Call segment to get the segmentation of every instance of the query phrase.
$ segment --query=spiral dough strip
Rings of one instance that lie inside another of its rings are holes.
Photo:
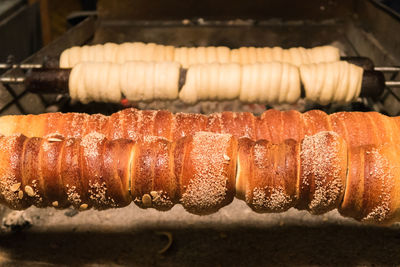
[[[30,206],[65,208],[71,205],[81,210],[90,208],[101,209],[123,207],[134,201],[139,207],[166,210],[179,203],[189,212],[203,215],[213,213],[232,202],[234,197],[242,199],[256,212],[283,212],[292,207],[315,214],[321,214],[337,208],[341,214],[365,222],[385,224],[399,220],[400,200],[400,168],[399,145],[349,147],[339,135],[333,132],[323,131],[311,136],[307,136],[299,142],[290,139],[277,144],[262,140],[253,141],[247,138],[236,138],[229,134],[218,134],[206,132],[198,132],[172,142],[162,137],[147,136],[140,142],[124,139],[108,140],[104,135],[94,132],[81,138],[65,138],[59,135],[54,135],[43,138],[28,138],[22,135],[0,136],[0,202],[14,209],[24,209]]]
[[[267,47],[258,48],[252,47],[242,47],[238,49],[232,49],[222,46],[216,47],[212,46],[206,47],[177,47],[161,45],[150,43],[135,42],[121,44],[107,43],[103,45],[84,46],[80,47],[76,46],[63,51],[60,57],[59,63],[60,68],[71,68],[81,62],[99,62],[122,63],[129,61],[176,61],[186,68],[194,64],[217,63],[230,63],[247,64],[273,62],[285,62],[298,66],[305,64],[336,61],[340,59],[339,49],[331,46],[321,46],[308,49],[301,47],[286,49],[275,47],[271,48]]]
[[[360,95],[362,84],[363,68],[357,66],[344,61],[338,61],[336,62],[302,65],[300,67],[300,74],[302,82],[303,82],[306,94],[306,99],[324,105],[331,103],[348,103],[356,99]]]
[[[305,64],[336,61],[340,59],[339,49],[331,46],[320,46],[309,49],[306,49],[302,47],[298,47],[287,49],[283,49],[280,47],[272,47],[274,48],[266,47],[261,48],[249,47],[243,47],[236,49],[231,50],[231,61],[237,63],[243,64],[247,64],[271,62],[282,62],[289,63],[293,65],[298,66]]]
[[[349,63],[340,61],[336,62],[302,65],[300,69],[290,64],[277,62],[248,64],[242,65],[235,63],[212,63],[191,65],[188,69],[185,82],[179,94],[179,98],[185,103],[192,104],[204,100],[227,100],[238,99],[246,103],[264,103],[268,104],[293,103],[300,99],[301,89],[300,77],[306,91],[306,99],[324,105],[330,103],[348,103],[357,98],[360,94],[362,83],[363,69]],[[77,64],[72,70],[69,81],[70,98],[86,103],[91,101],[116,103],[120,101],[123,95],[130,101],[152,101],[157,99],[164,100],[176,99],[178,95],[180,74],[180,65],[175,62],[155,62],[134,61],[121,64],[115,63],[86,62]]]
[[[79,63],[72,69],[69,80],[69,92],[72,99],[78,100],[83,103],[88,103],[92,101],[118,103],[122,97],[122,93],[129,101],[147,101],[157,99],[176,99],[178,96],[178,90],[180,66],[177,62],[153,62],[134,61],[121,64],[112,63],[90,62]]]
[[[202,100],[229,100],[239,98],[242,102],[257,103],[295,103],[300,97],[300,82],[298,69],[296,67],[286,63],[270,62],[272,63],[262,63],[242,65],[232,63],[224,64],[212,63],[214,64],[200,64],[189,67],[187,74],[186,82],[179,95],[180,98],[183,102],[192,104]]]

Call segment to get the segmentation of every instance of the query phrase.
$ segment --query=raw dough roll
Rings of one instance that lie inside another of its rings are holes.
[[[303,82],[306,94],[306,99],[325,105],[329,103],[347,103],[357,99],[361,91],[363,72],[362,68],[344,61],[336,61],[327,63],[309,64],[300,66],[300,73],[302,82]]]
[[[126,98],[131,101],[152,101],[156,99],[176,99],[178,96],[178,90],[180,66],[177,62],[155,62],[133,61],[122,64],[102,62],[90,62],[80,63],[73,67],[69,79],[69,90],[71,98],[79,101],[83,103],[88,103],[92,101],[117,103],[122,99],[122,92]]]
[[[308,49],[301,47],[286,49],[279,47],[261,47],[257,48],[253,47],[241,47],[237,49],[231,49],[223,46],[215,47],[211,46],[207,47],[181,47],[177,48],[153,43],[130,42],[119,44],[106,43],[105,45],[99,45],[76,47],[72,47],[63,51],[60,57],[60,68],[71,68],[81,62],[87,62],[91,61],[100,62],[123,63],[129,61],[175,61],[180,63],[184,68],[188,68],[190,65],[206,63],[230,63],[247,64],[273,62],[273,61],[289,63],[298,66],[305,64],[336,61],[340,60],[340,56],[339,49],[332,46],[321,46]]]
[[[241,68],[239,64],[230,63],[226,64],[213,63],[209,64],[201,64],[190,66],[187,73],[186,82],[179,94],[179,98],[184,102],[193,104],[200,100],[223,100],[234,99],[238,97],[240,90]]]
[[[240,100],[244,102],[273,103],[294,103],[299,99],[301,91],[300,86],[300,80],[298,70],[296,67],[286,63],[270,62],[272,63],[259,63],[242,66],[242,76],[241,83]]]

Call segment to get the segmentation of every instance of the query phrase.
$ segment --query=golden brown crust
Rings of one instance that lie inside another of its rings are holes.
[[[60,170],[62,178],[62,182],[65,191],[67,195],[67,199],[68,203],[78,209],[82,204],[87,204],[88,202],[87,193],[84,189],[81,183],[82,178],[81,175],[81,168],[80,139],[69,139],[65,141],[63,150],[62,155],[62,159],[61,166]]]
[[[128,205],[132,199],[141,207],[153,207],[160,210],[170,209],[175,203],[180,203],[190,212],[197,214],[209,214],[230,203],[235,195],[244,200],[256,212],[281,212],[293,207],[309,210],[312,214],[320,214],[338,207],[341,214],[363,221],[377,223],[388,223],[400,219],[400,145],[387,143],[379,146],[368,146],[350,147],[336,132],[325,131],[306,137],[300,142],[288,139],[278,145],[266,140],[253,141],[249,138],[236,138],[229,134],[218,134],[207,132],[198,132],[172,142],[162,137],[147,136],[136,143],[129,139],[109,140],[102,134],[95,132],[80,138],[63,138],[60,134],[44,138],[27,138],[21,135],[0,136],[0,201],[15,209],[25,208],[32,204],[39,207],[50,206],[63,208],[71,204],[77,208],[84,209],[92,207],[102,209]],[[332,125],[338,129],[349,119],[335,119]],[[398,127],[388,120],[383,126],[388,130]],[[312,131],[330,124],[328,119],[324,123],[313,127]],[[283,117],[297,116],[296,113],[286,113]],[[374,131],[369,139],[380,137]],[[359,114],[354,114],[355,120]]]
[[[173,150],[171,143],[164,138],[160,137],[148,136],[136,145],[134,157],[134,162],[132,168],[131,192],[133,201],[140,207],[147,208],[153,207],[159,210],[168,210],[178,201],[177,192],[177,185],[174,173]]]
[[[178,203],[179,199],[179,195],[177,193],[178,187],[176,178],[174,174],[173,146],[171,142],[170,142],[165,139],[160,139],[156,146],[154,150],[155,156],[153,188],[150,194],[152,198],[152,202],[154,207],[159,210],[169,210],[174,204]]]
[[[265,140],[260,140],[252,144],[250,160],[240,166],[244,166],[248,165],[247,169],[249,173],[245,180],[246,184],[245,197],[246,202],[255,212],[283,212],[294,206],[297,200],[298,195],[297,190],[299,151],[299,144],[293,140],[287,140],[280,144],[273,144]],[[248,150],[248,143],[244,142],[245,150]]]
[[[372,144],[376,145],[387,144],[400,144],[400,122],[400,117],[389,117],[379,113],[375,112],[366,112],[364,116],[368,116],[376,127],[370,126],[369,133],[373,128],[376,130],[375,133],[380,143],[364,143],[360,145],[367,145]]]
[[[207,121],[207,116],[199,114],[198,114],[176,113],[173,118],[171,128],[172,126],[172,140],[176,140],[185,136],[192,135],[198,132],[203,131],[206,129]]]
[[[41,114],[37,116],[37,117],[41,119],[44,123],[42,126],[43,128],[43,137],[49,135],[56,134],[62,135],[63,136],[67,136],[68,132],[67,132],[73,124],[73,120],[72,119],[79,113],[65,113],[65,114],[57,112],[58,113],[51,113]],[[23,127],[27,125],[22,123],[21,123],[22,128]],[[28,137],[34,137],[32,136],[26,135]],[[25,135],[25,132],[20,132],[22,133]],[[42,136],[36,136],[38,137],[42,137]],[[77,133],[80,134],[80,132]],[[81,129],[83,128],[82,126]]]
[[[332,129],[330,120],[330,116],[325,113],[325,112],[318,110],[312,110],[302,114],[303,121],[304,125],[304,136],[310,136],[322,131],[331,131]],[[305,137],[301,138],[302,139]]]
[[[340,135],[344,137],[350,146],[354,147],[359,146],[366,144],[381,144],[381,140],[376,136],[377,130],[373,120],[371,118],[367,113],[355,112],[340,112],[334,114],[330,116],[332,123],[332,130],[336,132]],[[384,118],[380,118],[376,121],[380,121]]]
[[[49,203],[57,202],[56,208],[63,208],[68,206],[67,197],[62,183],[62,179],[60,171],[62,159],[61,157],[64,146],[64,138],[61,136],[55,136],[44,139],[40,148],[40,152],[39,163],[41,172],[41,176],[43,180],[43,184],[45,196]]]
[[[236,197],[242,200],[246,200],[246,192],[249,190],[248,185],[248,179],[253,176],[254,163],[252,165],[253,159],[253,155],[254,155],[253,151],[255,142],[248,138],[239,138],[238,141],[237,162],[236,179]]]
[[[132,166],[131,183],[131,193],[133,201],[141,207],[142,202],[142,198],[145,194],[149,194],[152,189],[152,185],[154,177],[153,171],[154,169],[153,150],[152,148],[153,146],[151,142],[138,142],[135,148],[135,152]]]
[[[129,187],[131,158],[134,147],[134,142],[129,140],[119,140],[109,141],[102,135],[98,133],[92,133],[81,139],[65,139],[60,136],[54,136],[47,138],[27,138],[21,135],[0,138],[0,147],[1,151],[0,160],[0,197],[1,201],[16,209],[24,208],[32,204],[39,207],[52,206],[58,208],[64,208],[71,205],[77,208],[92,208],[102,209],[128,205],[131,201]]]
[[[104,166],[103,170],[104,176],[104,181],[107,187],[107,197],[114,200],[113,204],[118,207],[128,206],[131,202],[131,199],[129,183],[130,183],[131,157],[134,152],[135,144],[132,140],[118,139],[119,140],[112,141],[106,140],[104,144],[103,157],[103,162]]]
[[[241,137],[246,137],[252,139],[256,139],[256,117],[252,113],[246,112],[234,113],[236,112],[223,112],[221,113],[217,113],[217,116],[220,116],[221,126],[221,133],[230,134],[238,138]]]
[[[362,209],[363,204],[364,186],[364,169],[365,161],[364,156],[366,147],[354,147],[348,149],[348,170],[346,184],[346,189],[342,203],[338,209],[340,213],[344,216],[352,217],[359,220],[363,217],[359,214],[359,210]]]
[[[312,136],[308,136],[301,142],[300,163],[299,198],[296,208],[301,209],[306,209],[314,214],[321,214],[329,211],[337,207],[342,200],[345,191],[347,164],[347,147],[345,141],[337,134],[333,132],[321,132]]]
[[[373,223],[377,223],[386,224],[399,219],[400,200],[399,196],[400,186],[399,177],[400,179],[400,172],[399,145],[382,145],[380,146],[366,146],[350,148],[347,185],[343,201],[339,208],[339,212],[344,216],[352,217],[358,220]]]
[[[282,111],[283,129],[284,129],[283,134],[281,141],[282,142],[285,140],[292,139],[298,142],[299,142],[303,139],[305,135],[304,122],[301,113],[295,110],[292,110],[288,111]]]
[[[22,135],[13,135],[8,137],[0,136],[0,196],[1,202],[14,209],[23,209],[29,207],[31,204],[24,192],[24,184],[21,171],[22,169],[23,147],[26,140],[26,137]]]
[[[192,213],[203,215],[215,212],[222,207],[229,204],[233,199],[235,192],[236,161],[237,141],[231,135],[223,134],[214,134],[206,132],[198,132],[185,142],[187,146],[185,156],[183,160],[182,173],[180,179],[180,183],[181,197],[180,202],[186,210]]]
[[[236,137],[246,137],[256,140],[264,139],[277,144],[289,139],[300,141],[306,136],[312,135],[322,131],[334,131],[344,138],[350,146],[391,143],[400,142],[400,127],[398,118],[391,118],[375,112],[362,113],[358,112],[342,112],[328,115],[322,111],[316,110],[309,111],[302,114],[296,111],[288,111],[268,110],[259,117],[255,117],[250,113],[225,112],[208,115],[178,113],[174,115],[167,111],[142,111],[131,108],[115,113],[108,117],[97,114],[91,115],[72,113],[51,113],[38,115],[20,116],[6,116],[0,117],[0,133],[8,135],[15,133],[20,133],[30,137],[37,137],[50,136],[54,134],[59,134],[67,138],[72,137],[80,137],[91,132],[101,133],[111,140],[123,138],[139,141],[148,135],[163,136],[172,142],[184,136],[193,134],[199,131],[206,131],[231,134]]]
[[[91,115],[86,118],[84,123],[82,122],[84,130],[83,129],[82,136],[84,136],[93,132],[96,132],[102,134],[106,136],[107,134],[109,117],[105,116],[101,114],[95,114]]]
[[[43,140],[42,138],[35,137],[27,139],[24,143],[21,171],[24,190],[27,196],[34,205],[39,207],[43,207],[48,206],[48,202],[44,190],[44,182],[42,174],[41,176],[40,155],[40,150]]]
[[[19,118],[19,122],[15,125],[15,133],[23,132],[26,131],[26,136],[33,137],[40,137],[43,132],[43,126],[46,122],[45,118],[40,116],[32,115],[28,114],[30,115],[21,116],[17,117]],[[30,127],[25,127],[28,126]]]
[[[90,116],[86,114],[76,113],[68,113],[64,114],[60,113],[55,113],[53,114],[49,114],[47,118],[47,122],[45,125],[44,136],[51,136],[55,134],[64,136],[65,137],[82,137],[87,130],[85,127]]]
[[[150,110],[144,110],[144,111],[131,108],[117,112],[113,114],[109,117],[108,128],[108,132],[107,136],[110,140],[121,139],[128,139],[136,141],[141,141],[144,137],[149,136],[153,136],[155,127],[155,121],[158,111]]]
[[[154,125],[153,135],[156,136],[164,137],[168,140],[173,140],[172,137],[172,127],[173,115],[171,112],[163,110],[159,110],[161,111],[157,111],[155,118]]]
[[[262,139],[269,141],[273,143],[280,143],[281,139],[281,134],[283,131],[283,127],[282,112],[275,110],[271,109],[273,110],[268,110],[263,113],[259,119],[258,124],[257,131],[257,137],[260,141]]]
[[[106,178],[104,174],[104,160],[103,158],[106,139],[104,135],[95,132],[84,136],[81,140],[80,145],[80,164],[81,178],[80,180],[83,191],[87,193],[87,201],[82,201],[81,206],[86,204],[89,207],[93,207],[96,209],[103,209],[117,206],[115,199],[111,198],[108,189],[108,185],[106,182]]]

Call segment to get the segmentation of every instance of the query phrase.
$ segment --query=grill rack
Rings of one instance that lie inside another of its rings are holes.
[[[17,95],[11,84],[24,84],[25,76],[20,74],[32,69],[39,69],[45,67],[58,67],[57,60],[55,59],[44,59],[42,64],[19,64],[14,62],[12,56],[10,56],[6,63],[0,63],[0,69],[12,70],[12,69],[19,73],[19,76],[0,77],[0,81],[13,98],[12,100],[0,109],[0,114],[10,106],[15,104],[16,106],[22,114],[27,114],[18,100],[26,94],[28,90],[24,90],[21,94]],[[365,97],[360,100],[369,103],[366,106],[373,105],[375,102],[384,103],[387,98],[391,96],[397,101],[400,107],[400,97],[393,91],[400,87],[400,81],[395,81],[400,71],[400,67],[375,67],[375,71],[380,71],[388,75],[385,76],[391,77],[386,82],[386,87],[378,99],[373,100]],[[53,103],[49,103],[40,93],[38,95],[44,106],[55,105],[59,111],[68,104],[69,97],[60,95],[54,99]],[[329,106],[319,106],[320,109],[329,109]],[[395,114],[396,116],[400,115],[400,108],[399,111]],[[372,106],[369,108],[373,110]],[[266,108],[268,108],[267,104]]]
[[[68,96],[61,95],[55,96],[28,93],[21,85],[12,84],[12,77],[20,77],[25,68],[36,68],[57,58],[64,49],[76,45],[104,43],[108,41],[120,43],[126,41],[136,41],[153,42],[163,44],[192,46],[203,45],[227,45],[233,48],[241,46],[272,46],[280,44],[284,47],[303,46],[309,47],[326,44],[332,44],[340,48],[346,55],[355,56],[365,56],[362,52],[365,48],[358,49],[357,44],[360,40],[351,40],[351,33],[356,30],[351,22],[335,21],[315,23],[305,22],[301,23],[291,22],[286,23],[273,21],[239,20],[231,21],[207,21],[203,19],[176,21],[102,21],[94,17],[90,17],[70,30],[63,36],[24,61],[22,68],[10,57],[5,65],[0,66],[4,68],[9,67],[8,71],[2,76],[11,78],[10,83],[3,83],[3,91],[9,96],[7,101],[0,101],[0,114],[8,114],[12,113],[23,114],[57,111],[77,111],[81,112],[109,114],[125,107],[122,105],[95,103],[85,106],[77,104],[70,104]],[[318,108],[328,113],[339,111],[375,111],[394,116],[400,115],[400,88],[387,86],[378,101],[366,98],[347,106],[340,106],[332,104],[327,106],[320,106],[313,104],[301,106],[290,107],[302,111]],[[392,73],[385,74],[387,81],[396,81],[399,77],[398,68],[384,67],[376,69]],[[172,110],[185,111],[198,111],[197,107],[188,107],[181,104],[174,104],[165,103],[161,108],[167,108],[171,105],[176,105]],[[310,41],[297,33],[294,39],[290,41],[290,34],[297,32],[310,32],[309,35],[320,38],[320,42]],[[383,50],[378,50],[382,55],[366,55],[374,58],[384,57],[387,52]],[[359,27],[357,37],[352,37],[360,39],[365,36],[365,32]],[[286,26],[290,29],[283,38],[278,36]],[[384,65],[395,66],[394,61],[385,61]],[[268,36],[273,36],[272,40],[261,35],[264,29]],[[267,106],[264,108],[277,108],[286,109],[289,107],[272,106]],[[143,108],[157,106],[153,103],[152,105],[138,105]],[[244,36],[245,42],[235,39],[239,36]],[[371,41],[366,46],[375,45],[375,49],[380,47]],[[219,32],[229,32],[220,37],[216,36]],[[342,27],[347,28],[347,33],[343,33]],[[331,36],[327,36],[327,32],[332,32]],[[375,65],[382,65],[378,60]],[[235,111],[243,111],[240,107]],[[170,33],[174,38],[169,37]],[[165,30],[165,34],[160,33]]]

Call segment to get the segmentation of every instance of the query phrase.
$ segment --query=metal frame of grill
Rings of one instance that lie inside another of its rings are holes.
[[[340,48],[346,55],[355,56],[359,55],[369,57],[379,66],[395,66],[399,63],[400,53],[390,53],[391,46],[397,48],[392,42],[388,43],[381,31],[385,30],[389,34],[400,30],[400,15],[388,10],[376,0],[359,1],[356,11],[364,13],[345,17],[334,17],[330,19],[317,21],[309,20],[278,20],[274,19],[266,20],[255,19],[233,20],[208,20],[201,18],[178,20],[136,20],[116,19],[106,15],[95,17],[90,17],[69,31],[60,38],[25,60],[24,63],[40,64],[49,58],[57,58],[64,49],[74,45],[93,44],[109,42],[141,41],[180,46],[217,45],[226,45],[233,48],[241,46],[273,46],[277,45],[285,47],[303,46],[308,47],[333,43]],[[92,104],[88,106],[79,105],[70,105],[67,97],[60,96],[36,95],[26,92],[22,85],[4,84],[0,91],[0,114],[17,114],[40,113],[48,111],[78,111],[92,113],[96,112],[108,114],[123,107],[116,105]],[[297,109],[301,111],[318,108],[330,113],[343,110],[357,110],[364,111],[373,110],[392,115],[400,115],[400,88],[388,87],[377,101],[365,98],[360,101],[347,106],[330,105],[325,107],[310,105],[283,107],[269,106],[265,108],[288,108]],[[180,104],[172,103],[162,104],[158,102],[151,105],[144,104],[137,106],[143,108],[168,108],[173,106],[173,110],[184,111],[196,111],[200,109],[187,107]],[[398,70],[386,75],[387,80],[394,81],[399,79]],[[384,22],[391,25],[377,33],[373,32],[377,25]],[[22,70],[12,69],[5,73],[6,76],[18,76]],[[372,14],[380,20],[374,23]],[[394,42],[398,41],[400,47],[400,40],[393,38]],[[340,5],[337,12],[342,12]],[[237,110],[241,112],[240,106]]]

